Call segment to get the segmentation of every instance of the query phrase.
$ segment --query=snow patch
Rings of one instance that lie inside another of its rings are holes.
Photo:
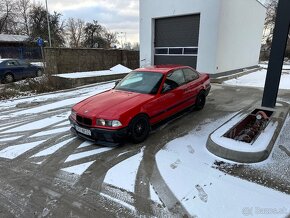
[[[143,156],[143,152],[141,152],[123,161],[112,168],[108,171],[104,180],[104,182],[120,188],[122,188],[131,192],[134,192],[134,188],[135,184],[136,176],[141,159],[142,160]]]
[[[11,159],[17,158],[17,157],[21,155],[27,151],[36,147],[45,141],[43,140],[41,141],[33,142],[31,143],[21,144],[13,146],[8,147],[0,151],[0,157]]]
[[[90,162],[89,162],[77,165],[74,166],[61,169],[61,170],[65,171],[69,173],[80,175],[81,175],[96,161],[92,161]]]

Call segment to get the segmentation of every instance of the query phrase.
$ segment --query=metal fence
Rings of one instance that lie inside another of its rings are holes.
[[[29,59],[40,59],[42,58],[41,54],[41,50],[40,47],[0,47],[0,57],[3,58],[10,58]]]

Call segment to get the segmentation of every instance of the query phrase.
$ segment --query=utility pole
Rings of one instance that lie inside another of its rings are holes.
[[[47,0],[45,0],[46,4],[47,19],[48,31],[49,43],[49,47],[52,47],[51,40],[50,24],[49,16],[48,7]]]
[[[262,102],[262,106],[265,107],[274,108],[276,104],[279,87],[281,76],[283,64],[287,44],[290,22],[290,15],[289,11],[290,7],[290,0],[279,0],[278,5],[276,18],[271,49],[270,56],[267,73],[264,90]]]

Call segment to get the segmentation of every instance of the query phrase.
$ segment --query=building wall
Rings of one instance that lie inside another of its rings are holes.
[[[216,68],[217,41],[218,31],[220,0],[184,0],[180,1],[172,0],[140,0],[140,66],[146,66],[154,64],[154,19],[164,17],[168,17],[200,13],[200,24],[199,47],[197,62],[197,70],[203,72],[214,73]]]
[[[59,48],[45,48],[45,57],[47,65],[47,72],[53,74],[76,72],[94,71],[99,70],[106,70],[118,64],[121,64],[129,68],[134,69],[139,68],[139,51],[117,50],[93,49],[81,49]]]
[[[222,0],[222,3],[220,17],[220,25],[218,37],[217,71],[217,73],[229,71],[257,65],[259,60],[262,37],[266,10],[260,3],[254,0]]]
[[[253,66],[258,64],[261,41],[266,9],[256,0],[184,0],[180,1],[172,0],[140,0],[140,66],[152,65],[154,62],[154,19],[164,17],[168,17],[200,13],[201,17],[200,22],[199,49],[197,61],[197,71],[206,72],[212,74],[234,70]]]

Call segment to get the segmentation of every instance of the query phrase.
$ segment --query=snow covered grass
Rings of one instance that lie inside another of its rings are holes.
[[[55,91],[59,89],[48,76],[42,75],[44,76],[33,78],[27,78],[27,79],[8,84],[3,85],[1,91],[0,96],[0,100],[14,98],[16,98],[24,96],[30,96],[34,94],[46,93],[47,92]]]
[[[267,71],[268,70],[262,69],[241,77],[240,77],[223,82],[223,84],[229,85],[240,86],[244,86],[257,87],[262,88],[263,86],[264,88]],[[290,71],[286,70],[285,69],[282,73],[280,83],[280,89],[290,89]]]
[[[48,76],[44,75],[44,76],[34,78],[30,78],[12,83],[0,86],[0,100],[10,99],[17,98],[25,96],[31,96],[35,94],[39,94],[44,93],[55,91],[64,89],[58,84]],[[122,65],[119,64],[107,70],[99,71],[84,72],[80,72],[65,74],[59,74],[54,76],[72,79],[103,76],[110,75],[123,74],[131,72],[132,70]]]

